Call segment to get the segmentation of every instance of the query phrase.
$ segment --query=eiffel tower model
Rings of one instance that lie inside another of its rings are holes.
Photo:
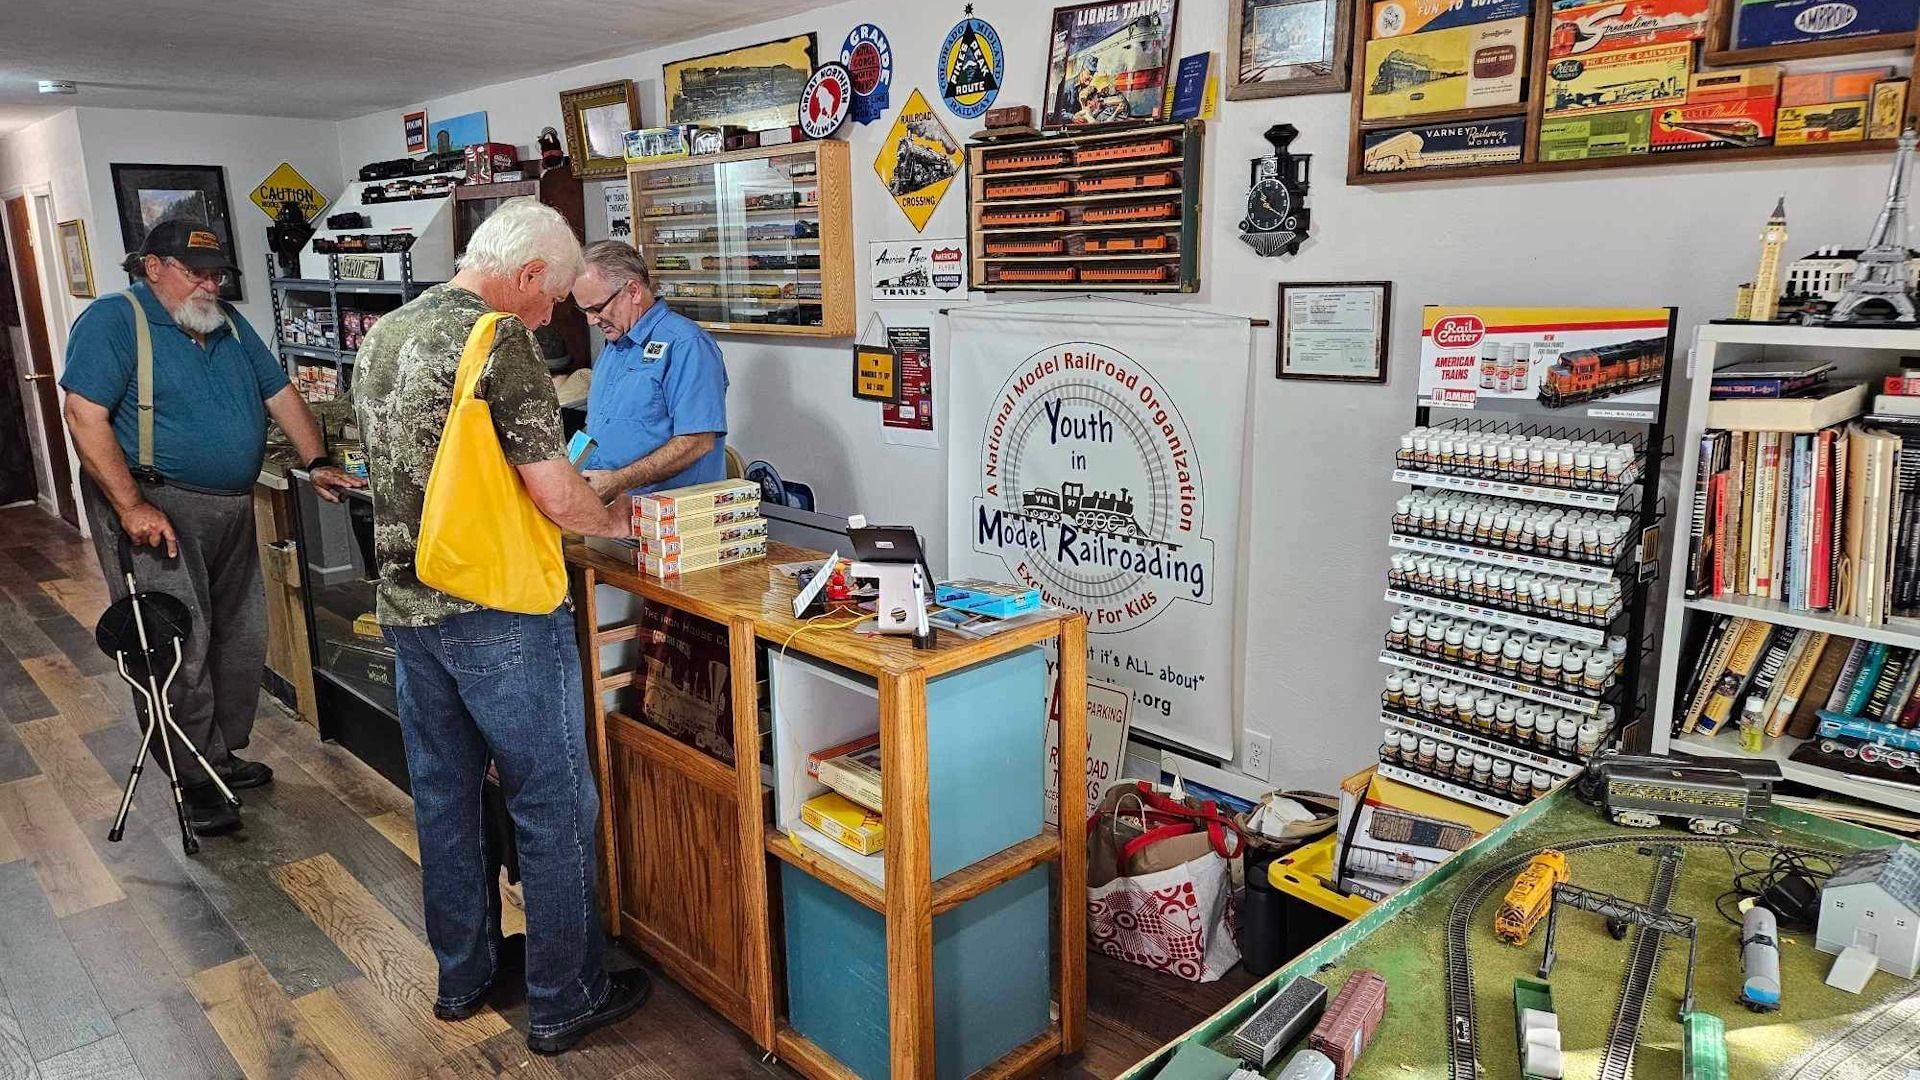
[[[1912,323],[1916,321],[1915,305],[1908,292],[1908,264],[1906,201],[1907,176],[1911,153],[1920,141],[1914,129],[1909,127],[1900,135],[1886,202],[1876,219],[1867,247],[1858,255],[1856,272],[1832,310],[1829,322],[1848,322],[1864,304],[1875,299],[1885,301],[1893,307],[1896,322]]]

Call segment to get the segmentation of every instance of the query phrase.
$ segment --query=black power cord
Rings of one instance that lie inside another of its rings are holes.
[[[1780,849],[1729,848],[1727,852],[1734,869],[1733,888],[1715,898],[1716,910],[1729,922],[1739,926],[1742,921],[1739,902],[1748,898],[1772,911],[1783,928],[1812,928],[1818,919],[1820,887],[1834,871],[1831,860],[1819,855],[1804,856]],[[1765,864],[1755,866],[1755,854],[1766,854]]]

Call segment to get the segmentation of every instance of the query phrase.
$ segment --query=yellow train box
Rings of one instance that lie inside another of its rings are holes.
[[[803,822],[838,843],[862,855],[873,855],[884,848],[884,827],[882,817],[835,792],[827,792],[804,802],[800,811]]]
[[[1692,42],[1678,42],[1561,59],[1548,64],[1543,108],[1547,115],[1568,115],[1648,108],[1683,102],[1687,96],[1693,48]]]
[[[1365,83],[1363,89],[1363,119],[1380,119],[1517,103],[1526,56],[1526,17],[1453,27],[1398,37],[1371,40],[1366,43]]]
[[[1774,142],[1784,146],[1862,141],[1865,136],[1869,103],[1865,99],[1804,106],[1782,106],[1777,112]]]

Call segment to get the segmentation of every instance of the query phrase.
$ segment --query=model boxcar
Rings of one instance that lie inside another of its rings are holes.
[[[1495,915],[1494,932],[1499,939],[1514,945],[1524,945],[1535,927],[1551,906],[1553,886],[1569,880],[1570,876],[1565,856],[1560,851],[1547,850],[1534,857],[1518,875]]]
[[[1727,1080],[1728,1074],[1723,1020],[1709,1013],[1696,1010],[1687,1013],[1683,1018],[1683,1047],[1681,1080]]]
[[[1345,1080],[1368,1045],[1386,1008],[1388,988],[1385,979],[1375,971],[1363,969],[1354,972],[1348,979],[1308,1038],[1308,1047],[1326,1056],[1333,1063],[1335,1080]]]

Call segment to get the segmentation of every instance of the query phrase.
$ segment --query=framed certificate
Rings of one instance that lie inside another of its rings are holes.
[[[1391,282],[1346,282],[1342,283],[1284,283],[1279,286],[1279,321],[1276,336],[1277,360],[1276,377],[1284,379],[1385,383],[1391,304]]]

